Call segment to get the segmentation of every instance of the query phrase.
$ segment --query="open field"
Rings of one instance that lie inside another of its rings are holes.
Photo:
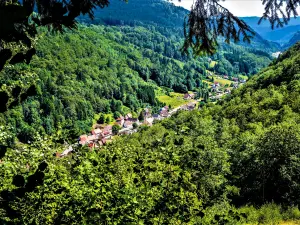
[[[215,82],[218,82],[223,86],[227,84],[229,85],[233,82],[232,81],[220,78],[214,78]]]
[[[234,83],[232,81],[220,78],[218,78],[214,76],[214,80],[215,82],[219,82],[221,86],[225,86],[226,84],[231,85],[229,84]],[[212,82],[207,80],[203,80],[203,82],[208,83],[206,84],[211,85],[214,83]]]
[[[171,105],[172,108],[175,108],[188,103],[191,100],[184,100],[183,98],[184,94],[172,92],[171,91],[170,96],[166,95],[164,95],[158,96],[158,100],[161,102],[162,102],[168,106]]]

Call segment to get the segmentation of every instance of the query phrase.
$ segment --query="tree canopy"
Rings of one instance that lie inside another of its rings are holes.
[[[207,104],[199,110],[179,112],[171,117],[131,135],[120,137],[110,144],[99,149],[90,150],[86,148],[75,147],[72,154],[63,158],[56,158],[53,153],[64,151],[64,147],[58,144],[56,134],[49,138],[37,137],[37,141],[29,145],[20,144],[13,148],[0,146],[0,224],[185,224],[279,224],[279,220],[300,219],[299,208],[290,206],[299,206],[300,180],[300,116],[300,83],[299,79],[300,69],[300,42],[268,67],[252,78],[241,88],[235,90],[231,95],[216,104]],[[0,145],[5,138],[10,138],[9,130],[0,125]],[[257,209],[250,205],[262,207]]]
[[[24,0],[23,1],[11,0],[0,0],[0,20],[6,22],[1,22],[0,27],[0,71],[6,63],[15,64],[21,62],[25,62],[29,63],[32,57],[36,52],[34,45],[37,34],[37,27],[48,27],[50,30],[63,32],[65,28],[73,29],[77,28],[76,19],[79,15],[88,15],[92,20],[94,16],[94,9],[98,7],[102,8],[109,5],[109,0],[87,0],[83,1],[79,0],[59,1],[60,0],[46,1]],[[185,27],[185,35],[186,39],[183,48],[183,52],[188,52],[188,48],[192,48],[194,53],[198,55],[204,53],[212,54],[216,51],[217,43],[217,36],[223,36],[229,43],[232,39],[235,43],[241,39],[249,42],[254,33],[248,25],[219,4],[219,0],[197,0],[192,7],[187,21]],[[300,0],[264,0],[265,12],[261,19],[268,19],[272,27],[281,26],[288,23],[291,16],[297,16],[297,9],[300,4]]]

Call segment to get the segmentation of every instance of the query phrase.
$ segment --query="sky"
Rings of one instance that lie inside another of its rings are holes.
[[[261,0],[226,0],[225,2],[221,2],[222,5],[231,11],[234,15],[239,16],[262,16],[264,9]],[[181,2],[178,2],[178,0],[174,0],[172,1],[176,6],[181,6],[189,10],[190,10],[193,0],[181,0]]]

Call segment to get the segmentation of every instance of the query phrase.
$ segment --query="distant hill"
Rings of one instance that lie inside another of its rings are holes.
[[[299,31],[297,32],[296,32],[290,40],[284,47],[286,49],[292,46],[298,42],[300,41],[300,31]]]
[[[300,31],[300,24],[298,25],[292,26],[288,26],[284,28],[267,32],[262,35],[264,38],[268,40],[277,42],[282,44],[288,42],[293,36],[297,31]]]
[[[113,25],[117,26],[122,25],[136,26],[153,25],[161,27],[165,29],[172,29],[178,33],[174,33],[174,34],[183,36],[183,30],[184,20],[188,14],[190,12],[182,7],[178,7],[171,3],[161,0],[131,0],[126,3],[122,1],[115,1],[111,2],[110,6],[106,8],[102,9],[97,9],[95,13],[95,18],[92,22],[88,17],[80,17],[79,20],[80,22],[90,24],[98,24]],[[273,52],[278,51],[279,45],[275,43],[266,40],[258,33],[254,38],[250,44],[241,42],[238,44],[247,47],[251,47],[265,51],[269,52]],[[255,22],[250,23],[255,25]],[[256,32],[256,29],[253,30]]]
[[[269,41],[272,41],[280,43],[287,43],[293,36],[296,32],[300,30],[300,18],[292,19],[291,20],[288,25],[287,25],[282,28],[275,28],[273,31],[272,29],[269,22],[268,21],[264,21],[263,20],[261,24],[257,24],[260,18],[258,17],[242,17],[243,20],[265,39]]]
[[[122,1],[112,1],[108,7],[103,9],[97,9],[95,13],[95,20],[92,22],[96,24],[117,25],[140,25],[141,23],[157,25],[166,27],[171,28],[178,28],[183,29],[184,19],[188,14],[188,10],[181,7],[177,7],[173,4],[165,1],[159,0],[131,0],[126,3]],[[79,17],[81,22],[91,23],[88,17]]]

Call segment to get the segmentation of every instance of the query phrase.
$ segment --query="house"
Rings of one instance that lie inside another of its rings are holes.
[[[227,94],[231,93],[231,90],[228,88],[225,89],[225,94]]]
[[[95,149],[93,148],[100,147],[94,142],[92,142],[88,144],[88,147],[91,149]]]
[[[161,108],[159,112],[162,112],[167,111],[168,113],[169,107],[167,106],[163,106],[165,107]]]
[[[163,109],[165,110],[169,110],[169,107],[168,106],[164,106]]]
[[[133,127],[133,122],[131,121],[125,121],[123,127],[126,128],[132,129]]]
[[[124,125],[125,119],[123,116],[120,116],[120,117],[116,119],[117,124],[121,126],[122,127]]]
[[[120,134],[121,135],[130,135],[136,132],[134,131],[136,130],[125,129],[127,130],[123,130]]]
[[[218,87],[214,86],[213,85],[211,91],[214,92],[218,92],[219,91]]]
[[[128,113],[127,115],[126,113],[125,120],[131,119],[132,118],[132,114],[131,113]]]
[[[194,93],[186,93],[184,96],[185,101],[186,100],[192,99],[196,96],[195,95]]]
[[[93,130],[90,132],[94,135],[98,136],[102,133],[101,129],[98,128]]]
[[[215,87],[220,87],[220,83],[218,82],[214,82]]]
[[[110,138],[112,134],[112,126],[110,125],[106,126],[105,126],[103,130],[103,137],[108,138]]]
[[[88,136],[86,135],[81,135],[79,138],[79,143],[80,145],[84,145],[87,144],[88,140]]]
[[[149,126],[152,126],[154,119],[153,117],[149,117],[151,118],[146,118],[145,120],[145,124]]]
[[[245,79],[241,79],[240,82],[242,83],[246,83],[246,80]]]
[[[220,86],[220,83],[219,82],[215,82],[215,83],[211,85],[212,90],[217,91]]]
[[[136,118],[131,118],[126,121],[130,121],[130,122],[139,124],[139,120]]]
[[[160,115],[158,114],[153,114],[153,119],[156,120],[161,120],[162,119]]]
[[[188,105],[183,105],[182,107],[181,105],[181,110],[188,110]]]
[[[92,143],[98,141],[99,137],[100,136],[94,135],[89,135],[87,138],[88,143]]]
[[[226,75],[224,75],[223,77],[224,79],[228,79],[230,78]]]
[[[169,114],[167,110],[163,110],[160,112],[160,116],[163,117],[169,117]]]
[[[151,112],[150,108],[145,108],[144,111],[144,117],[151,117]]]
[[[233,88],[238,88],[238,83],[236,81],[233,85]]]
[[[238,78],[234,77],[231,79],[235,82],[238,82],[240,80]]]
[[[100,146],[102,146],[106,145],[107,142],[105,138],[102,139],[98,142]]]
[[[187,110],[191,110],[190,111],[195,109],[196,105],[195,103],[189,103],[187,106]]]

